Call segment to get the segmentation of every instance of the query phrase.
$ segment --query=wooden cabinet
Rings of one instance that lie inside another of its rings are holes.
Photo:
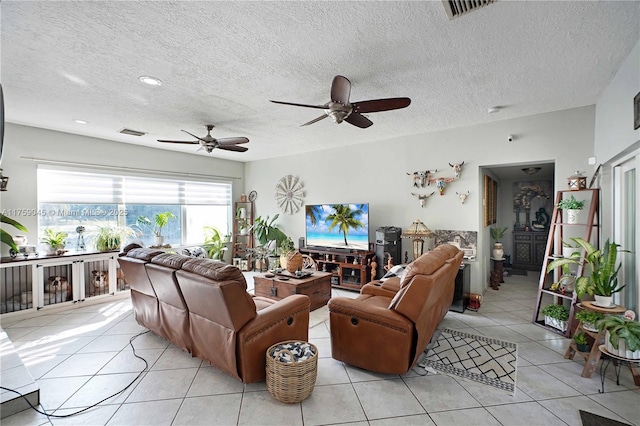
[[[238,262],[238,265],[244,270],[252,270],[252,255],[251,251],[254,247],[254,234],[250,229],[254,221],[254,202],[246,201],[248,202],[235,202],[235,215],[233,223],[233,233],[232,237],[233,245],[232,256],[234,264],[240,259],[245,262]]]
[[[548,238],[548,232],[544,231],[513,231],[513,268],[526,270],[539,271],[545,259],[546,246]]]
[[[365,284],[371,280],[371,268],[370,263],[375,256],[375,252],[365,251],[354,251],[350,252],[319,249],[312,249],[302,248],[300,252],[311,256],[317,263],[319,271],[327,272],[331,272],[331,285],[335,287],[348,289],[359,290]]]
[[[46,308],[61,304],[81,302],[87,299],[114,294],[127,289],[125,279],[117,271],[117,252],[91,253],[78,252],[55,256],[45,256],[26,258],[2,258],[0,265],[0,314]]]

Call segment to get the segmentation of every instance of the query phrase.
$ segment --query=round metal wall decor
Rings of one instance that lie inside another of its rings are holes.
[[[280,179],[276,187],[275,197],[278,205],[284,213],[289,214],[295,213],[302,207],[304,194],[302,190],[303,186],[299,179],[296,176],[288,175]]]

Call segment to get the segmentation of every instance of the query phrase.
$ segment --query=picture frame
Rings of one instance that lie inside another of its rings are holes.
[[[242,270],[241,265],[241,258],[233,258],[233,266],[237,267]]]
[[[240,264],[240,270],[243,271],[248,271],[248,260],[246,259],[241,259]]]
[[[636,130],[640,128],[640,91],[634,98],[634,130]]]
[[[497,182],[487,175],[484,175],[484,197],[483,201],[484,207],[484,226],[489,226],[496,223],[497,215]]]

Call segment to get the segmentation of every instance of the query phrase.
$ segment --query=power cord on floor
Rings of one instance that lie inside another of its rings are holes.
[[[131,337],[129,344],[133,351],[133,355],[137,358],[142,360],[145,364],[144,368],[126,387],[94,404],[75,412],[63,415],[50,414],[44,411],[41,411],[33,405],[31,403],[26,396],[19,392],[18,391],[0,386],[0,389],[17,394],[25,400],[33,410],[48,417],[61,418],[70,417],[81,413],[95,407],[104,402],[120,394],[133,385],[148,368],[148,362],[142,357],[136,354],[135,348],[132,342],[138,337],[149,332],[150,330],[145,331]]]

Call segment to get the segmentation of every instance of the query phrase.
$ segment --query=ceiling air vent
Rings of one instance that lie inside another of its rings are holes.
[[[483,7],[494,2],[496,0],[442,0],[444,7],[449,19],[450,20],[478,9]]]
[[[128,135],[137,136],[142,136],[146,134],[146,132],[143,132],[125,128],[123,128],[123,129],[119,131],[119,133]]]

